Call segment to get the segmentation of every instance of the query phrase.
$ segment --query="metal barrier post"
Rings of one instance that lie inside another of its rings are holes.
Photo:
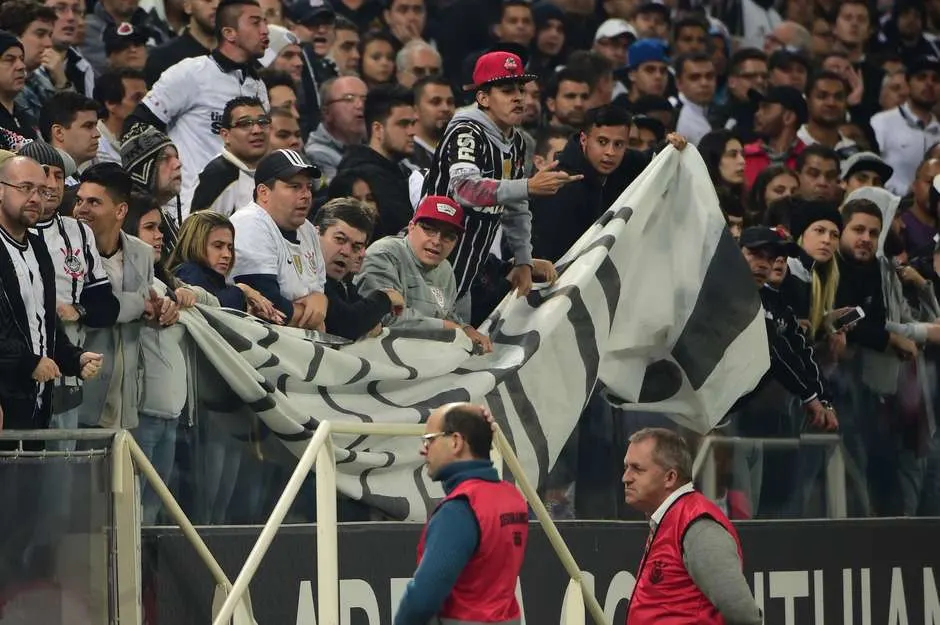
[[[716,441],[712,436],[706,439],[708,442],[707,449],[702,450],[705,454],[703,464],[703,473],[701,483],[701,493],[712,500],[716,499],[718,494],[717,479],[717,465],[715,459],[715,446],[726,441]]]
[[[843,447],[840,442],[831,447],[827,460],[826,472],[827,511],[831,518],[847,518],[846,486],[846,473],[843,453]]]
[[[339,625],[338,548],[336,467],[331,435],[327,435],[316,456],[316,479],[317,519],[316,527],[317,539],[317,584],[319,604],[318,617],[318,625]]]
[[[116,595],[114,603],[117,609],[117,619],[120,624],[140,625],[143,620],[141,605],[142,589],[141,568],[140,523],[138,487],[133,468],[133,460],[128,446],[133,437],[126,431],[120,431],[114,437],[111,447],[112,466],[113,526],[113,543],[116,557],[112,561],[116,571]]]

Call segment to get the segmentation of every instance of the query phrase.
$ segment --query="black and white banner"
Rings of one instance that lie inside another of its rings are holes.
[[[473,357],[470,341],[461,331],[417,332],[388,330],[381,336],[336,349],[319,345],[305,331],[271,326],[253,318],[205,308],[182,316],[199,356],[198,395],[201,406],[217,413],[253,413],[294,453],[300,455],[318,422],[325,419],[368,422],[421,423],[435,407],[450,401],[486,402],[504,428],[530,479],[538,484],[556,461],[598,379],[629,408],[662,412],[698,432],[709,431],[741,395],[753,389],[769,366],[765,328],[756,291],[740,251],[729,236],[702,159],[691,146],[681,153],[668,147],[559,263],[559,281],[524,298],[508,297],[484,324],[495,345],[492,354]],[[401,519],[423,520],[441,491],[424,477],[416,439],[369,436],[336,436],[339,490]]]

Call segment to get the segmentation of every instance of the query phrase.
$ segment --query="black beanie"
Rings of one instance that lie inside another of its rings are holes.
[[[0,30],[0,56],[10,48],[15,46],[21,48],[19,49],[24,50],[23,45],[17,37],[8,31]]]
[[[131,178],[136,185],[151,193],[155,191],[157,162],[165,147],[174,145],[166,134],[147,124],[138,122],[124,135],[120,149],[123,167],[130,174]]]
[[[797,241],[813,223],[825,220],[836,224],[840,232],[843,228],[843,220],[836,202],[817,200],[806,200],[799,198],[791,197],[790,228],[791,236]]]

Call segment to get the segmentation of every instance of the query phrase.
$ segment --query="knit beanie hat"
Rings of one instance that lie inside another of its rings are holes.
[[[55,148],[46,142],[35,140],[26,144],[18,150],[18,154],[24,156],[31,158],[41,165],[55,167],[65,171],[65,165],[61,156]]]
[[[4,30],[0,30],[0,56],[10,48],[15,46],[21,48],[19,49],[24,50],[23,45],[19,39],[16,36],[9,32]]]
[[[74,176],[78,170],[77,166],[73,158],[61,148],[55,148],[62,160],[64,169],[64,173],[67,178]]]
[[[800,198],[791,197],[790,228],[791,236],[798,241],[805,231],[814,223],[825,220],[834,223],[841,232],[844,223],[836,202],[831,202],[819,200],[804,200]]]
[[[167,135],[150,125],[138,122],[134,124],[124,136],[120,149],[123,167],[129,173],[134,184],[148,191],[153,191],[156,183],[157,161],[166,146],[173,146],[173,142]]]

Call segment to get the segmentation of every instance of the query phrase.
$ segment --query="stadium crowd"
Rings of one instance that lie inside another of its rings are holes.
[[[265,428],[255,423],[246,439],[220,432],[186,401],[189,382],[178,311],[196,304],[218,306],[355,341],[387,326],[462,330],[482,354],[492,349],[490,338],[476,329],[504,296],[556,278],[555,263],[666,145],[695,145],[706,163],[731,235],[738,241],[764,304],[772,366],[760,387],[737,404],[719,431],[751,437],[791,437],[810,432],[839,432],[846,450],[850,514],[858,516],[940,514],[940,457],[935,418],[940,311],[935,290],[940,284],[940,0],[731,0],[87,0],[4,0],[0,6],[0,277],[3,297],[0,398],[4,429],[119,427],[129,429],[179,497],[197,491],[194,518],[207,524],[261,520],[290,468],[264,458],[256,444]],[[654,415],[627,415],[608,406],[597,393],[543,492],[558,518],[623,515],[615,482],[630,424],[661,424]],[[733,519],[816,515],[825,451],[767,451],[756,444],[718,452],[719,502]],[[160,520],[160,503],[144,489],[144,523]],[[345,518],[371,514],[348,502]]]

